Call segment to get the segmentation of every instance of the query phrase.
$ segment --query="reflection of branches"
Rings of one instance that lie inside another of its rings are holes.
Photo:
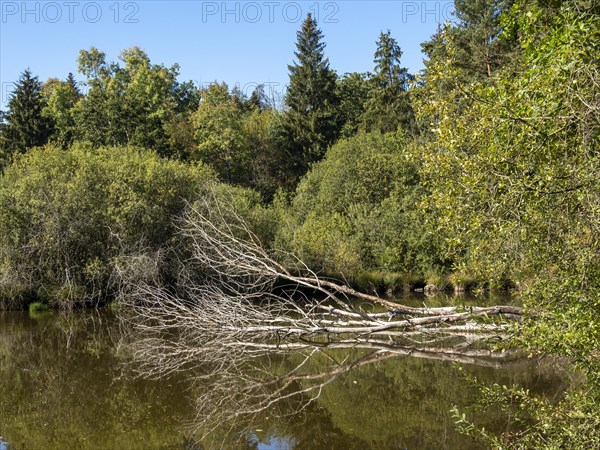
[[[484,323],[479,319],[494,315],[520,319],[521,309],[509,306],[475,307],[462,310],[456,307],[430,308],[405,306],[355,291],[348,286],[321,279],[297,258],[292,255],[266,251],[258,238],[235,212],[209,196],[205,202],[189,209],[182,232],[190,244],[193,256],[186,263],[176,288],[164,288],[157,284],[126,277],[122,301],[126,307],[121,310],[127,344],[138,363],[137,369],[145,376],[161,376],[195,368],[198,377],[211,386],[202,393],[198,402],[200,422],[216,426],[224,420],[257,414],[286,399],[318,396],[322,388],[333,379],[359,365],[398,355],[490,364],[497,358],[506,356],[483,349],[483,343],[506,332],[506,324]],[[324,348],[359,348],[371,350],[371,355],[364,360],[346,361],[320,373],[305,373],[314,354],[321,353]],[[269,365],[277,355],[284,355],[291,351],[304,355],[303,361],[285,375],[275,377]],[[382,312],[367,312],[348,298],[355,297],[382,308]],[[320,295],[321,301],[305,294],[309,290]],[[133,264],[145,264],[138,257]]]
[[[196,416],[190,425],[205,436],[219,427],[250,423],[262,413],[272,416],[295,414],[319,397],[325,387],[341,376],[359,367],[398,357],[410,357],[444,361],[451,361],[488,367],[499,367],[512,361],[515,352],[497,352],[477,347],[481,337],[475,337],[474,343],[452,334],[442,337],[437,334],[425,343],[416,343],[397,336],[358,337],[351,335],[332,341],[285,340],[266,342],[262,339],[242,341],[240,335],[235,343],[230,340],[222,341],[217,337],[201,336],[186,328],[179,333],[174,330],[161,338],[154,332],[148,338],[147,329],[127,335],[128,346],[134,351],[136,367],[145,375],[158,376],[188,368],[196,382],[198,391],[195,398]]]

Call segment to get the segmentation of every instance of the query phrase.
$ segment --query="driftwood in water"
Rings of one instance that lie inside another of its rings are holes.
[[[509,328],[504,320],[490,324],[490,316],[512,319],[520,317],[521,309],[512,306],[428,308],[403,305],[359,292],[343,284],[322,279],[294,255],[267,250],[242,219],[222,202],[209,197],[205,203],[189,208],[182,233],[187,239],[192,250],[192,258],[186,262],[177,290],[166,289],[155,283],[131,280],[120,299],[128,306],[123,314],[129,328],[164,346],[162,336],[166,333],[174,338],[167,346],[171,352],[184,354],[189,351],[188,338],[193,335],[193,347],[202,347],[209,354],[218,354],[222,349],[248,351],[248,344],[285,344],[303,342],[320,343],[324,338],[329,343],[380,337],[396,340],[408,339],[412,342],[438,348],[456,345],[464,351],[463,342],[474,343],[504,336]],[[386,311],[372,313],[362,308],[359,303],[349,301],[350,296],[377,305]],[[192,280],[197,270],[206,274],[201,283]],[[306,297],[307,288],[319,295]],[[177,371],[179,365],[165,366]],[[190,363],[183,358],[180,366]],[[178,347],[177,339],[185,343]]]
[[[217,427],[222,421],[255,414],[290,396],[318,397],[324,386],[340,375],[358,366],[397,356],[447,360],[494,367],[511,360],[513,353],[492,351],[485,344],[503,339],[512,327],[506,319],[520,319],[521,309],[510,306],[429,308],[403,305],[356,291],[348,286],[329,280],[323,280],[294,255],[268,251],[240,217],[216,200],[189,209],[182,232],[192,248],[192,257],[183,267],[177,289],[162,288],[159,283],[126,278],[121,301],[127,306],[121,309],[126,346],[134,356],[137,370],[144,376],[157,377],[185,370],[198,369],[200,379],[213,383],[198,400],[198,415],[204,425]],[[307,374],[303,372],[312,355],[325,349],[361,349],[369,352],[364,358],[332,365],[331,370]],[[304,352],[305,358],[288,374],[271,378],[261,367],[262,361],[291,352]],[[289,390],[290,384],[300,382],[301,388]],[[202,272],[204,276],[199,283],[196,272]],[[310,289],[317,295],[307,296]],[[493,315],[500,320],[491,321]],[[233,408],[226,407],[229,400]]]

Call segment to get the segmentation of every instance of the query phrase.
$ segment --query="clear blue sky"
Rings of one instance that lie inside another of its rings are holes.
[[[333,68],[339,73],[372,70],[375,42],[380,32],[390,29],[404,51],[402,63],[414,73],[423,67],[420,44],[434,33],[439,22],[451,19],[452,1],[250,1],[232,2],[210,1],[89,1],[67,0],[28,2],[0,0],[0,81],[2,85],[0,108],[5,105],[7,93],[22,71],[28,67],[43,81],[50,77],[64,78],[71,71],[78,79],[76,58],[79,50],[94,46],[107,53],[108,60],[116,60],[121,50],[136,45],[147,51],[153,63],[181,64],[181,80],[193,80],[198,83],[225,81],[231,86],[237,84],[249,92],[255,84],[266,83],[280,91],[288,80],[287,65],[292,62],[296,33],[308,12],[315,14],[325,37],[327,55]]]

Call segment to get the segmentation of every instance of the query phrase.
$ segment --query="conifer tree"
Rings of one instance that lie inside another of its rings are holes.
[[[425,75],[429,76],[431,61],[435,66],[436,60],[446,60],[450,59],[455,67],[460,70],[462,81],[469,82],[476,80],[483,80],[491,78],[494,73],[508,63],[518,52],[519,47],[515,38],[506,35],[500,40],[502,30],[500,22],[502,14],[508,12],[512,4],[512,0],[455,0],[455,15],[458,21],[454,24],[448,24],[438,30],[431,40],[421,44],[423,51],[427,57]],[[448,49],[450,43],[452,48],[451,59]]]
[[[498,39],[501,31],[500,24],[500,17],[503,12],[508,10],[512,2],[508,0],[455,0],[455,15],[460,21],[458,26],[454,30],[454,36],[458,52],[456,56],[458,65],[471,75],[482,78],[490,78],[495,71],[505,63],[512,45],[510,41]]]
[[[246,102],[246,107],[250,110],[254,110],[263,111],[271,108],[270,100],[265,92],[263,84],[259,84],[253,91],[250,97]]]
[[[297,60],[293,64],[288,66],[290,79],[288,90],[285,100],[286,112],[284,120],[284,128],[287,139],[290,143],[289,150],[292,157],[296,159],[297,175],[301,175],[307,168],[309,163],[321,158],[330,144],[336,139],[339,133],[339,127],[336,109],[338,102],[336,91],[336,74],[329,66],[329,61],[324,54],[325,45],[321,31],[317,26],[316,20],[309,14],[303,24],[301,29],[297,34],[297,39],[295,56]]]
[[[44,145],[48,140],[51,130],[51,123],[42,113],[45,103],[42,95],[41,84],[37,76],[33,76],[28,68],[21,75],[16,85],[16,89],[11,95],[8,102],[8,111],[3,115],[4,122],[0,134],[0,146],[6,156],[15,152],[23,152],[32,147]]]
[[[408,92],[409,83],[412,78],[407,69],[400,64],[402,53],[401,49],[389,30],[385,33],[381,33],[377,43],[377,48],[374,55],[375,73],[371,80],[372,86],[370,90],[363,117],[363,128],[368,131],[395,132],[399,127],[412,131],[414,120],[414,115],[409,101]]]

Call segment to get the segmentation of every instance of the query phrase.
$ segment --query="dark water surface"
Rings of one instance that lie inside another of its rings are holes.
[[[251,420],[223,424],[201,442],[202,429],[196,429],[199,422],[197,398],[212,386],[199,384],[189,373],[182,372],[165,379],[149,379],[133,375],[130,356],[119,344],[121,337],[119,323],[110,311],[82,311],[69,314],[48,313],[34,317],[25,312],[0,312],[0,450],[37,449],[206,449],[215,448],[262,449],[457,449],[481,448],[475,442],[455,432],[450,409],[456,405],[488,429],[502,430],[512,427],[510,420],[498,411],[481,412],[470,407],[477,398],[477,389],[468,384],[452,362],[402,356],[381,358],[344,371],[323,387],[316,400],[307,402],[315,393],[291,397],[259,413]],[[494,367],[463,365],[463,370],[488,384],[518,384],[552,397],[558,397],[566,386],[566,376],[548,362],[525,359]],[[308,361],[305,366],[316,373],[326,372],[332,365],[362,360],[370,354],[364,350],[343,349]],[[292,367],[297,364],[298,354],[280,357],[274,367]],[[292,388],[302,390],[306,385],[299,381]]]

